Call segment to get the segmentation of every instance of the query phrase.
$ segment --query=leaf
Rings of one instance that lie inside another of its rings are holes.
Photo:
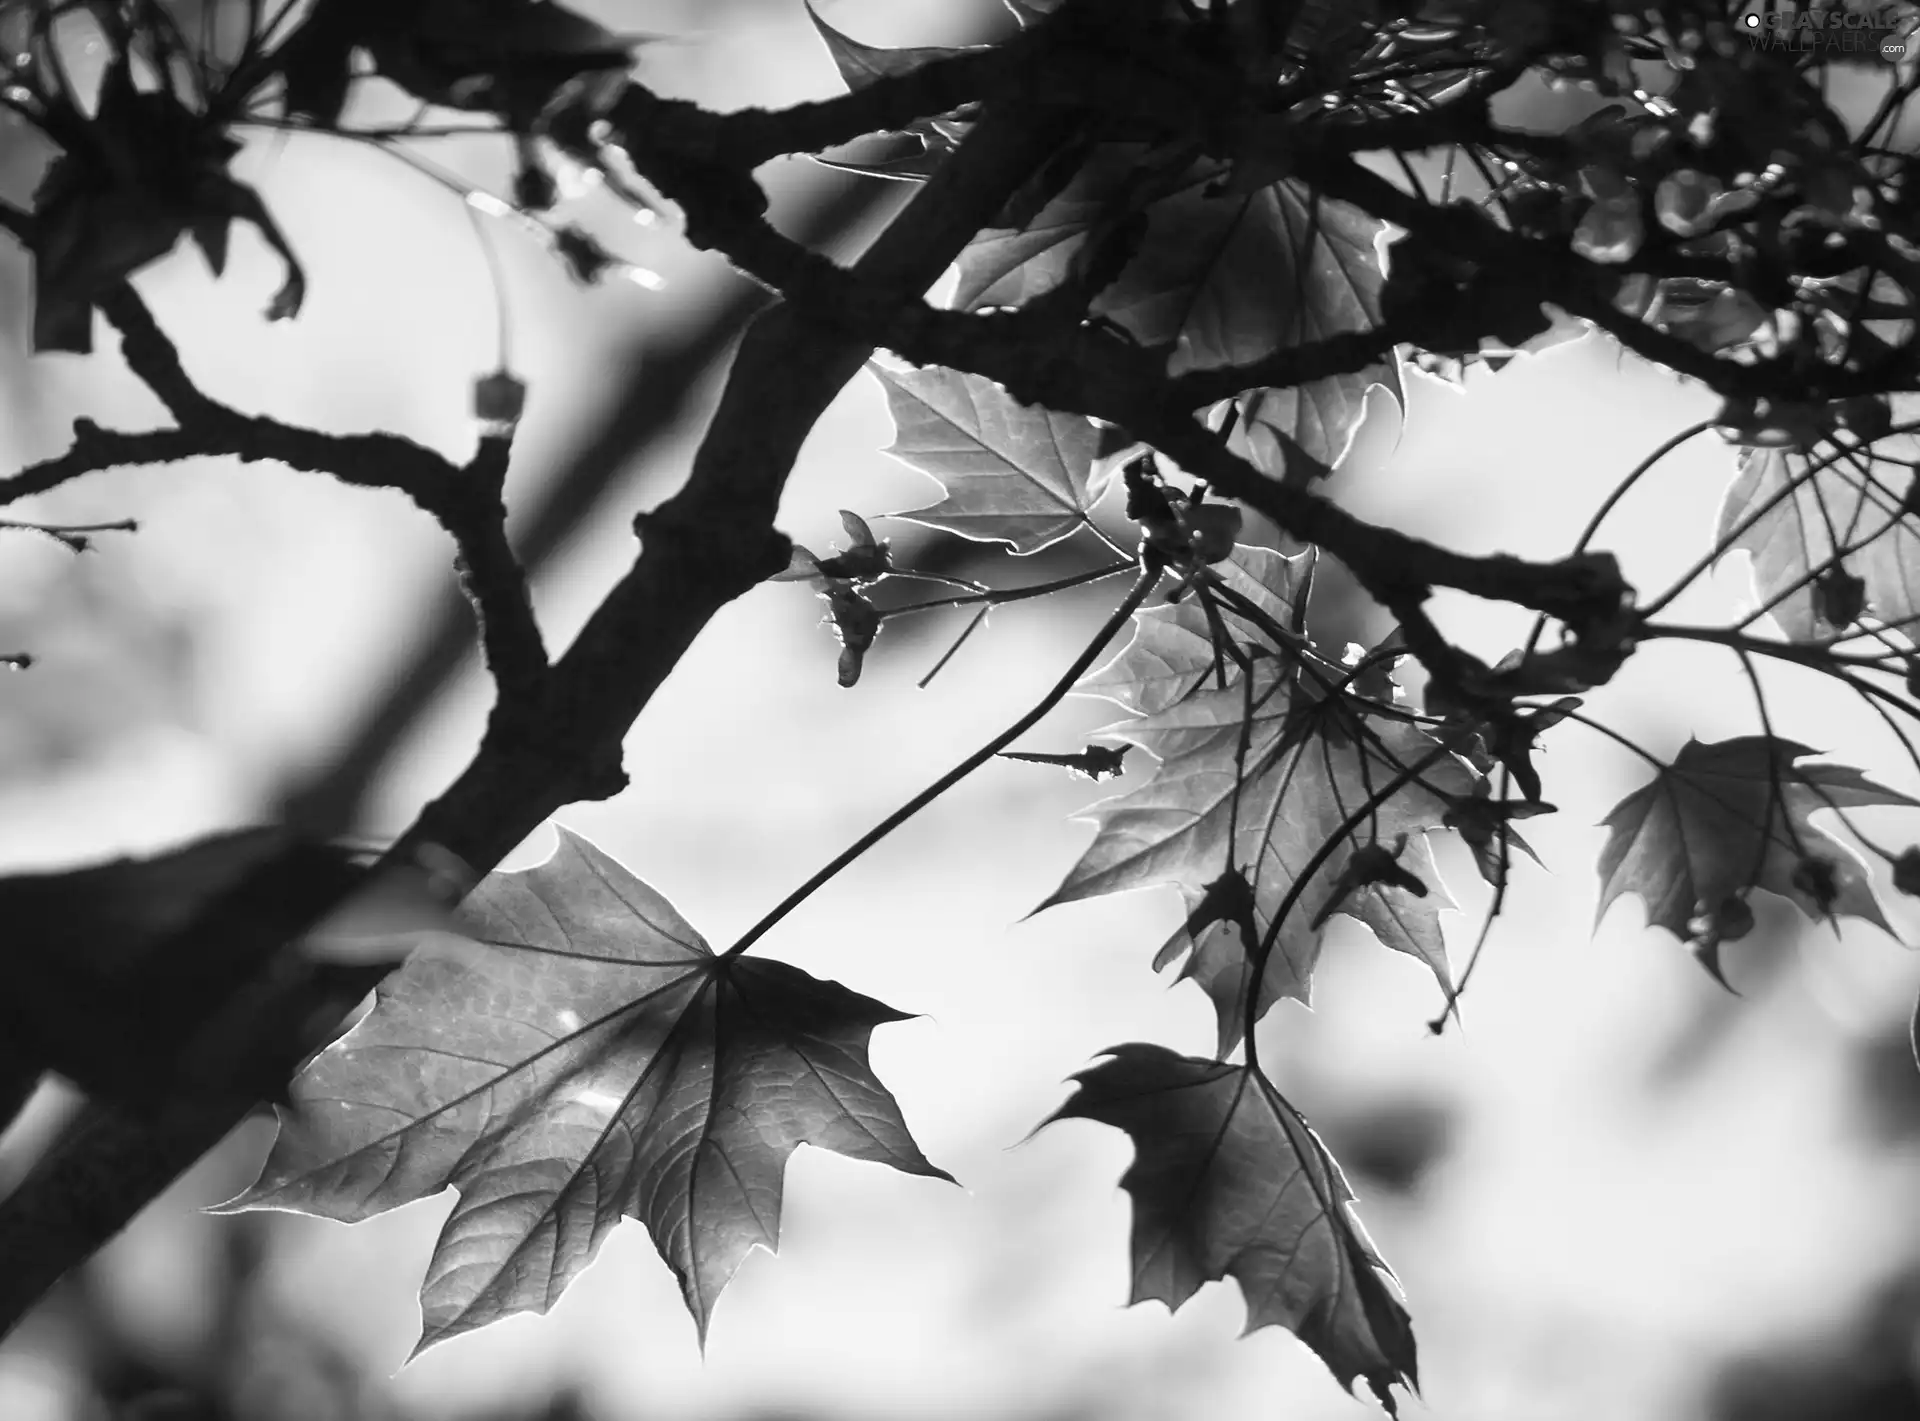
[[[1298,874],[1377,789],[1439,744],[1403,720],[1376,716],[1377,708],[1349,694],[1327,695],[1315,677],[1297,671],[1293,653],[1256,660],[1251,691],[1238,671],[1223,690],[1210,681],[1191,638],[1176,643],[1158,633],[1136,641],[1084,689],[1157,710],[1099,732],[1137,744],[1161,761],[1151,781],[1092,807],[1097,837],[1044,907],[1163,883],[1178,887],[1189,916],[1206,890],[1229,866],[1241,866],[1256,884],[1256,925],[1264,936]],[[1308,925],[1336,895],[1342,868],[1353,849],[1409,834],[1399,865],[1433,890],[1423,898],[1391,883],[1367,884],[1341,901],[1338,910],[1364,922],[1386,946],[1425,961],[1445,990],[1451,984],[1437,912],[1451,906],[1426,845],[1425,830],[1440,827],[1451,802],[1472,793],[1475,778],[1454,758],[1446,755],[1384,801],[1341,850],[1319,865],[1283,923],[1258,988],[1258,1014],[1284,996],[1307,1001],[1323,935]],[[1218,923],[1196,939],[1178,930],[1155,961],[1163,968],[1191,949],[1181,975],[1197,981],[1215,1001],[1222,1054],[1241,1038],[1251,965],[1237,933]],[[1269,573],[1268,595],[1289,602],[1299,560],[1268,553],[1257,564]],[[1169,694],[1190,676],[1194,683],[1180,699]],[[1340,670],[1327,665],[1321,672],[1337,682]],[[1238,769],[1243,734],[1245,774]]]
[[[1812,457],[1791,448],[1748,448],[1741,452],[1738,474],[1726,494],[1716,535],[1722,555],[1737,548],[1750,554],[1755,591],[1787,638],[1799,642],[1822,640],[1846,629],[1827,618],[1854,609],[1853,578],[1863,584],[1865,611],[1892,627],[1911,628],[1920,618],[1920,523],[1902,508],[1914,475],[1905,462],[1920,457],[1920,439],[1896,435],[1863,452],[1844,455],[1827,446]],[[1815,576],[1828,565],[1837,546],[1845,551],[1840,567],[1849,596],[1823,595]]]
[[[998,385],[982,377],[943,369],[897,370],[873,363],[869,368],[885,388],[897,435],[885,453],[941,482],[947,496],[935,505],[894,516],[977,541],[1007,543],[1017,555],[1035,552],[1065,538],[1088,521],[1091,500],[1087,485],[1099,434],[1085,418],[1020,405]]]
[[[283,78],[283,104],[287,117],[307,117],[323,128],[336,126],[344,110],[353,79],[353,52],[359,39],[358,15],[354,14],[357,0],[315,0],[306,17],[273,52],[272,65]]]
[[[621,76],[632,67],[634,47],[658,36],[615,33],[589,17],[551,0],[427,0],[410,6],[356,6],[357,42],[368,51],[381,75],[424,101],[469,111],[493,112],[521,130],[531,125],[564,88],[593,75]]]
[[[933,116],[916,118],[890,136],[911,141],[911,147],[898,149],[884,157],[864,162],[852,156],[820,157],[817,161],[843,170],[897,180],[924,181],[955,148],[971,126],[965,115],[971,112],[970,104],[958,111],[960,116]],[[880,79],[908,74],[933,61],[967,53],[978,53],[993,46],[878,48],[855,40],[826,23],[808,0],[807,12],[848,89],[855,92]]]
[[[1755,887],[1792,900],[1811,918],[1827,916],[1827,907],[1796,872],[1809,857],[1829,859],[1832,869],[1830,913],[1854,915],[1892,932],[1875,899],[1864,866],[1852,851],[1810,824],[1819,809],[1916,804],[1920,802],[1869,781],[1856,770],[1834,764],[1796,765],[1814,751],[1788,740],[1749,735],[1706,745],[1690,738],[1673,763],[1620,802],[1603,822],[1611,831],[1598,863],[1602,890],[1596,924],[1617,897],[1631,890],[1646,902],[1648,922],[1688,942],[1697,936],[1690,924]]]
[[[33,350],[90,353],[93,306],[122,282],[171,251],[190,232],[217,274],[223,268],[229,224],[236,219],[253,223],[286,264],[287,281],[268,310],[269,320],[296,313],[305,287],[300,265],[256,192],[228,175],[227,164],[240,148],[215,119],[188,110],[171,91],[142,92],[136,88],[124,53],[111,62],[102,78],[97,108],[91,119],[69,114],[70,122],[84,125],[83,134],[48,166],[35,193],[31,246],[34,263]]]
[[[1379,324],[1383,277],[1379,241],[1385,225],[1345,204],[1318,198],[1297,181],[1286,180],[1245,193],[1215,191],[1228,169],[1204,162],[1174,175],[1138,145],[1108,144],[1097,149],[1074,178],[1023,231],[996,229],[983,233],[962,253],[955,305],[964,309],[1020,304],[1064,280],[1079,249],[1129,212],[1142,210],[1149,220],[1146,238],[1117,281],[1094,301],[1091,312],[1121,325],[1144,345],[1168,348],[1171,373],[1256,360],[1284,348]],[[1339,464],[1363,416],[1367,391],[1378,384],[1401,400],[1398,364],[1390,358],[1355,374],[1331,377],[1297,389],[1256,389],[1242,396],[1234,446],[1272,478],[1286,475],[1289,440],[1307,456],[1305,468]]]
[[[1181,172],[1168,170],[1166,157],[1137,144],[1101,144],[1090,151],[1070,178],[1022,226],[989,228],[977,234],[958,258],[958,283],[952,301],[957,310],[1018,305],[1060,283],[1071,268],[1074,255],[1098,227],[1119,221],[1181,181]]]
[[[1512,826],[1513,820],[1557,811],[1555,806],[1535,801],[1493,801],[1484,781],[1476,786],[1476,795],[1455,803],[1444,819],[1445,826],[1455,831],[1468,847],[1484,880],[1496,889],[1503,884],[1515,849],[1523,852],[1538,865],[1539,857]]]
[[[1131,642],[1105,665],[1092,672],[1077,685],[1076,692],[1101,695],[1137,715],[1154,715],[1185,699],[1206,680],[1215,664],[1208,621],[1200,608],[1189,603],[1151,608],[1136,614]]]
[[[1207,1281],[1235,1278],[1246,1300],[1248,1330],[1273,1324],[1290,1330],[1317,1354],[1346,1389],[1363,1378],[1389,1414],[1397,1414],[1391,1386],[1417,1387],[1416,1347],[1409,1317],[1387,1282],[1392,1276],[1352,1210],[1353,1193],[1338,1165],[1302,1117],[1263,1076],[1242,1067],[1177,1054],[1157,1045],[1134,1043],[1110,1048],[1105,1059],[1074,1076],[1079,1089],[1048,1121],[1087,1118],[1125,1130],[1135,1143],[1136,1158],[1120,1181],[1133,1199],[1131,1303],[1156,1298],[1176,1310]]]
[[[820,15],[811,0],[805,5],[810,19],[827,48],[840,75],[850,91],[857,91],[880,79],[908,74],[932,61],[966,53],[978,53],[992,46],[880,48],[855,40],[828,24]]]
[[[867,1059],[870,1031],[905,1014],[780,962],[716,955],[665,899],[583,838],[561,829],[555,855],[528,871],[490,874],[460,909],[461,951],[424,949],[382,984],[374,1010],[297,1078],[279,1137],[258,1181],[228,1209],[278,1208],[354,1222],[453,1186],[461,1199],[440,1233],[423,1289],[423,1348],[518,1312],[547,1312],[622,1215],[641,1219],[676,1276],[703,1339],[716,1298],[752,1247],[777,1248],[784,1163],[802,1142],[921,1175],[947,1177],[924,1159]]]
[[[860,175],[917,183],[927,180],[951,151],[946,145],[934,143],[910,129],[878,140],[862,139],[832,155],[822,154],[807,155],[815,162],[823,166]]]
[[[1483,722],[1479,729],[1487,750],[1494,760],[1505,766],[1525,801],[1538,802],[1544,790],[1532,758],[1539,736],[1564,720],[1584,703],[1577,696],[1562,696],[1550,704],[1525,709],[1503,708],[1498,715]],[[1516,658],[1514,664],[1518,665],[1524,658]]]
[[[1152,716],[1178,703],[1201,685],[1217,668],[1209,623],[1203,611],[1191,602],[1145,609],[1135,615],[1133,637],[1124,649],[1077,684],[1075,693],[1098,695],[1137,715]],[[1241,545],[1227,561],[1214,567],[1227,586],[1247,597],[1281,626],[1291,626],[1302,588],[1305,563],[1266,548]]]

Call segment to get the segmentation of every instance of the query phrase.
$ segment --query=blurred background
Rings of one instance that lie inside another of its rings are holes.
[[[816,896],[761,949],[920,1016],[876,1032],[872,1056],[926,1153],[960,1188],[802,1148],[789,1165],[781,1254],[753,1254],[719,1304],[704,1358],[674,1282],[639,1225],[623,1225],[549,1316],[517,1318],[405,1362],[419,1330],[414,1294],[450,1195],[351,1228],[289,1215],[200,1215],[250,1182],[272,1137],[264,1120],[238,1130],[0,1347],[3,1421],[857,1421],[885,1417],[1116,1421],[1360,1415],[1312,1354],[1276,1328],[1246,1338],[1236,1285],[1210,1284],[1180,1312],[1128,1306],[1126,1137],[1087,1121],[1027,1133],[1102,1048],[1134,1039],[1211,1052],[1210,1004],[1148,966],[1179,914],[1172,893],[1134,894],[1029,917],[1090,837],[1071,817],[1100,793],[1041,766],[994,762]],[[1920,963],[1876,929],[1816,930],[1783,905],[1725,954],[1732,998],[1627,901],[1594,930],[1596,823],[1646,772],[1604,737],[1568,724],[1547,737],[1542,769],[1559,814],[1527,825],[1549,872],[1524,865],[1462,1007],[1465,1028],[1429,1035],[1439,996],[1426,970],[1337,918],[1311,1011],[1285,1003],[1264,1023],[1261,1056],[1348,1168],[1369,1230],[1405,1284],[1420,1343],[1424,1396],[1402,1414],[1459,1421],[1871,1421],[1920,1415],[1920,1086],[1906,1038]],[[258,817],[315,783],[364,794],[361,830],[392,835],[467,761],[487,707],[443,537],[403,500],[272,467],[203,462],[102,474],[19,508],[20,516],[141,522],[84,557],[19,533],[0,546],[0,651],[32,651],[32,671],[0,678],[0,865],[14,871],[152,850]],[[667,284],[576,288],[544,247],[383,153],[337,140],[261,133],[240,160],[308,265],[312,293],[297,322],[258,320],[279,268],[247,231],[221,283],[184,250],[138,282],[206,389],[239,405],[328,429],[390,428],[465,458],[472,379],[505,363],[531,387],[508,486],[551,644],[561,646],[634,554],[628,519],[675,488],[716,394],[728,344],[760,298],[722,264],[588,192],[566,213]],[[914,687],[962,624],[957,613],[890,624],[855,691],[835,686],[833,638],[803,585],[767,585],[728,608],[702,637],[628,739],[629,792],[560,816],[666,893],[711,942],[726,942],[846,842],[1033,702],[1120,594],[1109,584],[998,613],[926,691]],[[1588,338],[1448,386],[1409,375],[1405,426],[1383,396],[1332,491],[1355,512],[1463,549],[1555,556],[1621,474],[1714,402]],[[834,93],[835,73],[798,0],[577,0],[613,28],[676,37],[641,50],[640,73],[656,87],[724,109]],[[25,358],[27,264],[0,253],[0,462],[11,468],[61,451],[75,415],[136,429],[161,418],[103,338],[98,356]],[[931,501],[933,487],[878,452],[892,437],[879,386],[858,378],[817,428],[788,490],[782,528],[820,552],[840,535],[837,509],[877,516]],[[1651,647],[1588,706],[1657,754],[1759,728],[1737,661],[1708,647]],[[1638,587],[1661,588],[1707,548],[1733,454],[1709,435],[1677,452],[1602,534]],[[1815,681],[1766,668],[1776,728],[1912,794],[1920,782],[1873,715]],[[770,170],[781,224],[850,255],[906,194],[797,160]],[[995,0],[825,0],[825,19],[876,45],[966,43],[1010,28]],[[1491,661],[1524,636],[1524,621],[1462,598],[1438,604],[1445,628]],[[0,1146],[0,1191],[19,1175],[73,1102],[50,1087]],[[977,573],[978,551],[900,523],[876,523],[904,565]],[[1674,620],[1724,620],[1754,603],[1738,557],[1674,608]],[[1371,642],[1386,626],[1330,575],[1314,613],[1323,640]],[[1486,894],[1465,855],[1442,846],[1456,958],[1471,945]],[[455,140],[421,151],[470,182],[506,188],[505,145]],[[46,156],[29,133],[0,140],[0,192],[24,203]],[[1072,750],[1113,708],[1073,700],[1027,746]],[[994,576],[1044,581],[1098,556],[1075,541]],[[1860,822],[1884,842],[1913,842],[1915,817],[1870,810]],[[1577,96],[1526,94],[1537,121],[1578,117]],[[1920,915],[1891,902],[1903,938],[1920,943]],[[547,856],[543,829],[506,866]]]

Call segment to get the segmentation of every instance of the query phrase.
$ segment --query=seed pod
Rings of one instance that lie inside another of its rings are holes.
[[[1572,248],[1578,255],[1599,263],[1614,264],[1630,260],[1641,248],[1647,233],[1638,194],[1629,191],[1597,200],[1587,211],[1576,228],[1572,240]]]
[[[1866,598],[1864,580],[1847,572],[1844,567],[1837,566],[1818,576],[1813,587],[1815,606],[1819,616],[1836,629],[1843,629],[1853,624],[1864,611]]]
[[[1697,235],[1713,224],[1712,204],[1724,189],[1718,179],[1693,169],[1679,169],[1663,179],[1656,190],[1654,201],[1657,220],[1670,231],[1685,238]]]

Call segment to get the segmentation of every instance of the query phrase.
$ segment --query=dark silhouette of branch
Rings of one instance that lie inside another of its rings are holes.
[[[271,460],[301,471],[323,473],[350,486],[399,490],[443,525],[455,540],[463,587],[479,620],[483,649],[506,705],[516,710],[535,696],[548,659],[528,598],[525,575],[506,538],[502,489],[510,455],[510,439],[485,436],[464,467],[411,440],[390,433],[334,434],[243,413],[202,392],[182,365],[177,350],[133,288],[122,283],[107,294],[100,308],[119,333],[128,367],[153,390],[177,421],[175,428],[141,432],[108,431],[88,420],[75,421],[73,445],[66,453],[0,480],[0,505],[53,488],[83,474],[114,467],[171,462],[191,457],[228,455],[245,462]],[[31,217],[9,209],[0,222],[24,240],[31,232]]]
[[[635,522],[642,546],[638,559],[514,716],[494,715],[472,764],[396,844],[391,857],[403,860],[425,845],[438,846],[482,873],[567,802],[608,797],[626,785],[619,745],[636,717],[716,610],[787,564],[789,543],[772,527],[781,491],[802,442],[827,405],[870,356],[871,347],[782,303],[758,317],[743,339],[718,408],[684,489]],[[0,1204],[0,1331],[9,1330],[66,1270],[85,1259],[238,1121],[232,1109],[182,1108],[162,1121],[139,1120],[91,1105]],[[983,118],[967,141],[853,267],[863,282],[914,295],[925,290],[1065,136],[1066,118],[1010,105]],[[358,1000],[382,975],[378,968],[358,968],[295,984],[316,1006]]]
[[[557,473],[536,486],[517,509],[513,542],[522,564],[533,578],[575,533],[603,512],[625,469],[646,465],[648,450],[677,426],[700,379],[728,352],[748,320],[771,299],[761,288],[745,282],[734,285],[698,325],[679,335],[641,337],[624,358],[615,362],[599,424],[585,433]],[[284,792],[285,816],[292,822],[351,826],[366,792],[399,745],[473,655],[471,607],[451,590],[432,601],[423,629],[394,668],[386,694],[342,738],[345,748],[330,762]],[[836,182],[831,193],[796,218],[797,239],[811,246],[830,246],[893,195],[870,183]]]

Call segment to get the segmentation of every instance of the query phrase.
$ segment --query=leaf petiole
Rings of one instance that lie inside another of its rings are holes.
[[[729,958],[745,952],[813,894],[913,816],[1020,737],[1064,699],[1159,582],[1162,568],[1156,562],[1144,567],[1127,594],[1052,688],[1015,722],[891,813],[782,900],[719,956]]]

